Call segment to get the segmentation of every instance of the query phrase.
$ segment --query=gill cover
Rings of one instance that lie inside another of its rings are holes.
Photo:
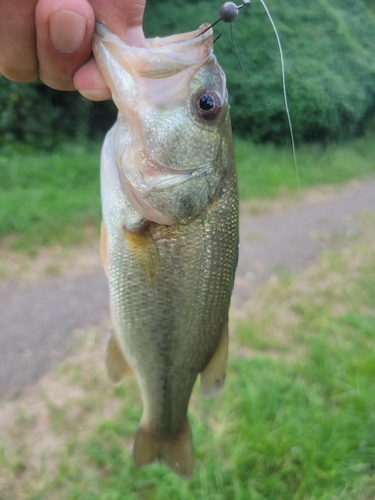
[[[145,48],[130,47],[98,23],[93,44],[94,54],[100,69],[111,90],[114,101],[119,110],[117,122],[107,138],[107,154],[117,173],[122,191],[134,210],[143,218],[162,224],[186,223],[204,211],[216,194],[223,175],[221,158],[222,150],[223,128],[228,126],[229,115],[225,77],[212,52],[212,30],[196,38],[197,34],[205,28],[186,34],[148,40]]]

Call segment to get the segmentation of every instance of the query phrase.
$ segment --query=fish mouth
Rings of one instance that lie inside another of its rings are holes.
[[[153,190],[167,189],[184,183],[199,175],[203,174],[209,171],[210,167],[206,166],[198,170],[185,171],[183,172],[176,170],[170,170],[169,168],[169,173],[163,175],[144,177],[147,187],[146,192]]]
[[[158,52],[163,52],[163,49],[167,51],[179,49],[175,46],[186,43],[197,45],[201,45],[203,41],[212,37],[213,32],[212,29],[206,29],[210,27],[210,23],[203,23],[198,29],[193,31],[164,37],[146,38],[144,47],[130,47],[128,48],[143,50],[148,50],[157,49]],[[96,22],[95,25],[95,30],[94,37],[98,37],[101,42],[114,41],[117,36],[110,32],[103,24]],[[182,46],[180,50],[186,50]]]
[[[197,68],[205,63],[213,50],[212,29],[202,33],[210,24],[204,24],[197,30],[191,32],[159,38],[146,39],[144,47],[135,47],[129,46],[100,23],[96,23],[96,28],[93,38],[93,52],[105,79],[111,90],[115,102],[117,93],[121,95],[120,89],[125,82],[117,81],[116,74],[121,67],[133,77],[125,85],[130,86],[133,78],[141,78],[156,80],[172,77],[192,68]]]

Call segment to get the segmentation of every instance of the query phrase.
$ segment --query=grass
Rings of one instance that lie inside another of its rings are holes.
[[[65,145],[53,153],[34,153],[20,152],[0,157],[0,238],[6,235],[12,235],[11,239],[13,248],[29,251],[34,250],[40,246],[55,243],[69,244],[84,240],[86,236],[84,226],[93,225],[98,233],[100,218],[99,174],[100,144],[78,145]],[[266,198],[272,198],[283,192],[292,192],[297,190],[297,180],[295,172],[291,147],[287,146],[283,148],[270,145],[257,145],[238,137],[235,141],[241,200]],[[375,142],[373,136],[338,145],[334,145],[324,148],[318,145],[303,145],[297,151],[298,168],[302,189],[328,183],[338,184],[350,179],[369,176],[375,172]]]
[[[64,144],[58,151],[52,153],[34,152],[15,153],[8,156],[0,156],[0,236],[13,234],[13,248],[28,250],[55,242],[66,243],[75,243],[85,238],[85,232],[83,228],[87,225],[97,225],[100,218],[99,168],[100,144],[93,144],[81,146]]]
[[[301,189],[308,188],[324,184],[339,184],[354,178],[362,178],[375,173],[375,142],[373,137],[367,137],[340,144],[332,144],[328,146],[322,146],[318,144],[305,144],[297,149],[297,163]],[[239,178],[240,199],[274,197],[283,192],[288,191],[292,192],[298,190],[298,184],[291,146],[279,147],[272,144],[260,145],[239,138],[235,139],[237,166]]]
[[[134,379],[115,389],[111,388],[104,373],[105,346],[90,333],[81,346],[81,357],[71,358],[44,379],[38,392],[28,400],[14,403],[7,419],[1,414],[3,433],[0,437],[0,480],[0,499],[52,500],[63,498],[69,500],[163,500],[167,498],[186,500],[206,499],[215,500],[374,500],[375,493],[375,217],[362,217],[362,232],[344,248],[324,255],[317,264],[296,276],[280,273],[260,291],[256,300],[249,304],[246,319],[242,315],[232,317],[231,350],[227,381],[223,392],[213,400],[203,400],[196,388],[193,394],[189,414],[194,434],[196,467],[192,482],[182,482],[160,463],[138,470],[132,465],[131,452],[132,441],[141,413],[141,403]],[[48,443],[40,450],[41,433]]]

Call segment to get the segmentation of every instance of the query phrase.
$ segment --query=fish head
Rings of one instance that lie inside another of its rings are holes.
[[[223,177],[225,144],[231,136],[228,99],[225,75],[213,54],[212,29],[200,35],[206,25],[194,32],[162,38],[147,40],[145,47],[139,48],[129,46],[101,25],[97,25],[93,46],[95,57],[103,76],[111,90],[114,101],[119,111],[114,138],[115,157],[124,192],[136,211],[145,218],[162,224],[185,223],[202,213],[213,199]]]

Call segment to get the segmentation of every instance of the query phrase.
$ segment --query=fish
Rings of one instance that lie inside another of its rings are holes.
[[[202,25],[197,31],[160,38],[147,39],[144,47],[131,47],[98,23],[93,40],[93,52],[99,68],[110,89],[118,111],[117,120],[105,137],[101,155],[101,190],[102,208],[101,251],[104,269],[108,277],[112,327],[107,350],[106,366],[109,377],[114,384],[120,384],[129,373],[135,373],[144,407],[133,445],[133,461],[140,468],[159,459],[181,478],[190,479],[194,468],[192,432],[187,416],[190,395],[199,374],[202,394],[211,398],[223,387],[228,354],[228,315],[238,256],[238,187],[225,75],[213,53],[212,28],[201,34],[208,25]]]

